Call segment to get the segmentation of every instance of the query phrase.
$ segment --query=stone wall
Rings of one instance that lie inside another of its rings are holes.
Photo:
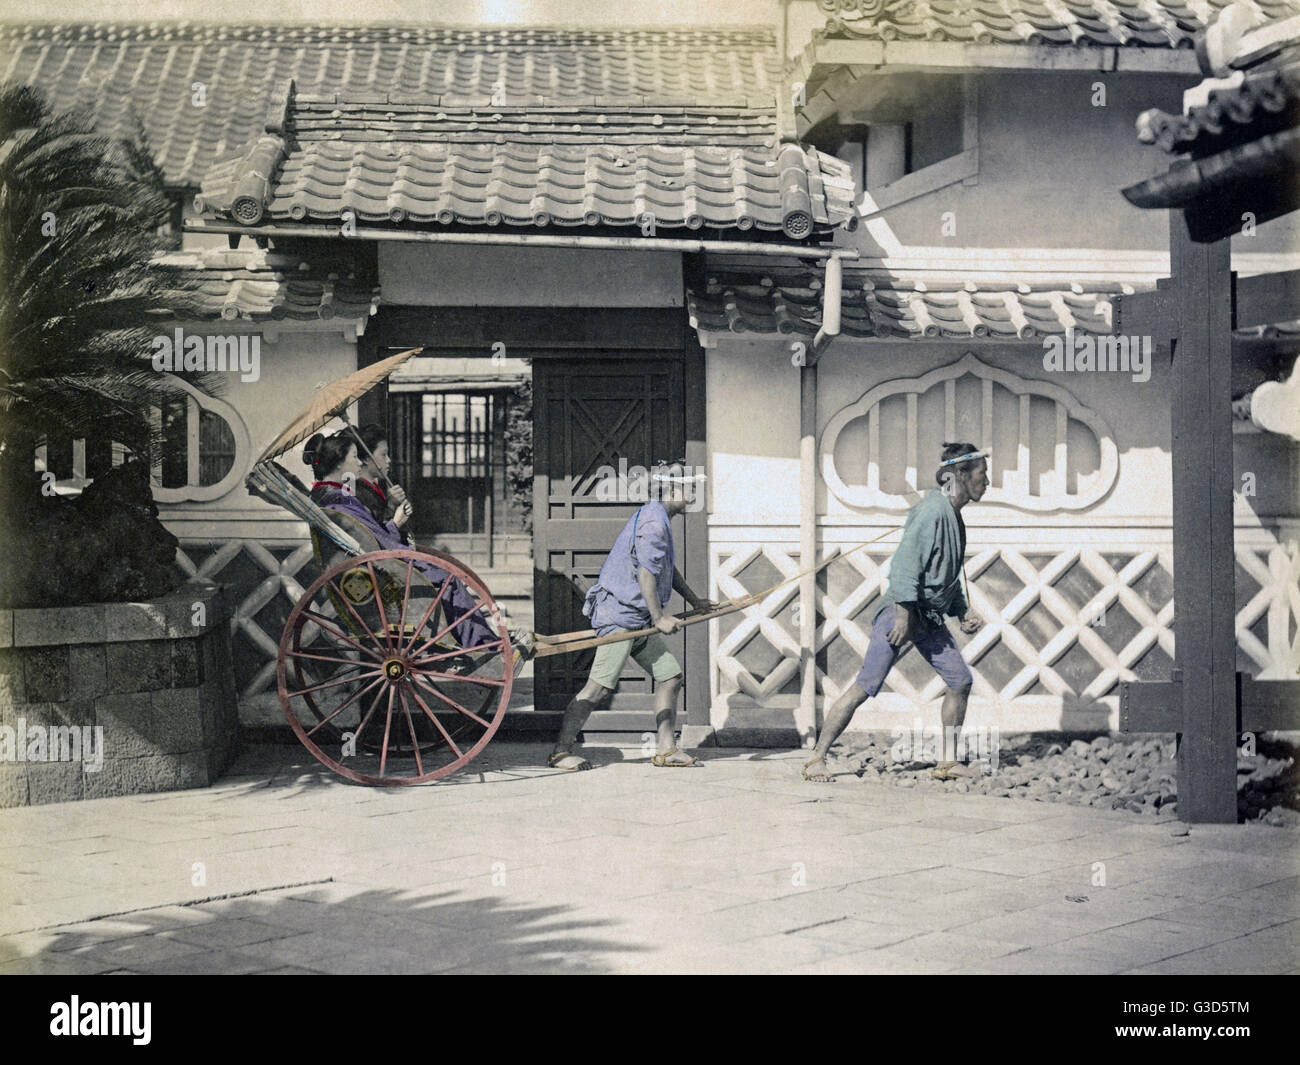
[[[212,783],[229,764],[238,746],[238,713],[231,663],[228,608],[217,584],[191,581],[173,594],[150,602],[0,611],[0,806],[16,806],[198,787]]]

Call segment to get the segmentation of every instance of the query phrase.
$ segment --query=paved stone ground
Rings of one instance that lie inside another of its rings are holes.
[[[928,973],[1288,973],[1300,970],[1300,860],[1294,832],[1254,826],[1177,827],[1122,813],[981,796],[904,791],[847,777],[828,787],[798,780],[799,752],[714,750],[703,769],[653,770],[638,750],[595,747],[595,771],[565,775],[544,768],[541,745],[495,743],[466,772],[437,786],[393,791],[353,787],[323,770],[296,748],[252,748],[218,786],[202,790],[0,811],[0,971],[11,973],[674,972]]]

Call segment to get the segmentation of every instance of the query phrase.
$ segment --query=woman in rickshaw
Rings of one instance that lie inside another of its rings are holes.
[[[356,439],[351,430],[345,429],[329,437],[317,433],[304,446],[303,461],[312,468],[314,476],[310,499],[319,506],[353,518],[369,531],[383,551],[408,546],[410,541],[403,528],[411,517],[411,505],[399,488],[391,485],[387,493],[371,478],[382,478],[386,471],[374,468],[359,457]],[[435,588],[448,581],[449,585],[444,598],[448,618],[461,618],[451,630],[462,649],[472,650],[499,639],[463,582],[430,563],[414,562],[415,566]],[[391,520],[384,517],[389,498],[398,504]],[[371,429],[370,435],[377,445],[383,441],[382,435]],[[373,455],[375,448],[366,440]]]

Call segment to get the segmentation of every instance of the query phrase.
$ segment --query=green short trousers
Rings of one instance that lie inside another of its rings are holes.
[[[682,674],[681,667],[661,634],[657,632],[634,640],[599,645],[588,678],[611,690],[615,689],[629,655],[657,682],[663,682]]]

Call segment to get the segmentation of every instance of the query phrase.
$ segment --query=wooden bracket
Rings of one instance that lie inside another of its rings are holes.
[[[1237,733],[1300,729],[1300,680],[1258,681],[1253,676],[1237,672]],[[1121,682],[1119,686],[1119,732],[1182,732],[1182,670],[1174,669],[1168,682]]]

